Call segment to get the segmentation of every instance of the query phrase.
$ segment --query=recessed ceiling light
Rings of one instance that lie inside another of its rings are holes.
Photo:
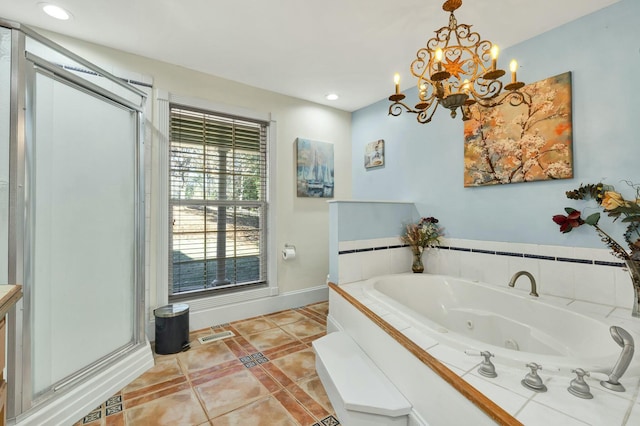
[[[71,18],[71,14],[67,11],[61,7],[52,4],[46,3],[41,3],[40,5],[45,13],[50,16],[57,19],[62,20],[67,20]]]
[[[326,95],[326,99],[331,101],[339,99],[339,97],[338,95],[334,93],[331,93]]]

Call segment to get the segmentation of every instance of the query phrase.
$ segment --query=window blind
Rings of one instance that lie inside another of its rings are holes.
[[[267,124],[235,117],[230,117],[173,105],[170,108],[170,271],[170,295],[206,291],[266,282],[266,248]]]

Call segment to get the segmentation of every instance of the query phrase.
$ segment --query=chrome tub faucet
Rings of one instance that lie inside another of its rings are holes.
[[[524,275],[528,277],[530,279],[531,289],[530,295],[532,296],[539,297],[538,293],[537,292],[537,288],[535,279],[532,274],[526,271],[517,271],[512,277],[509,282],[509,287],[514,287],[516,281],[520,276]]]

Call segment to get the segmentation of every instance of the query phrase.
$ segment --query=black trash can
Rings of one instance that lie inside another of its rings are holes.
[[[163,306],[154,310],[155,322],[155,352],[162,355],[173,354],[189,349],[189,305],[180,303]]]

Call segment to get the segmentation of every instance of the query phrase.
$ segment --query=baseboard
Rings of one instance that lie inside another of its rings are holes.
[[[21,415],[11,423],[17,426],[29,426],[54,425],[67,426],[75,423],[109,398],[154,365],[153,356],[149,343],[146,343],[99,373],[58,396],[53,397],[39,406]]]
[[[344,331],[344,330],[340,324],[329,314],[327,317],[327,333],[331,333],[335,332]]]
[[[413,409],[411,413],[409,413],[409,426],[429,426],[429,424],[414,410]]]
[[[203,329],[215,325],[271,313],[283,310],[290,309],[318,302],[327,301],[329,291],[327,285],[323,285],[306,289],[283,293],[277,295],[246,301],[234,303],[203,309],[192,309],[190,305],[189,320],[189,327],[190,331]],[[146,326],[148,339],[151,341],[155,341],[155,320],[151,319]]]

